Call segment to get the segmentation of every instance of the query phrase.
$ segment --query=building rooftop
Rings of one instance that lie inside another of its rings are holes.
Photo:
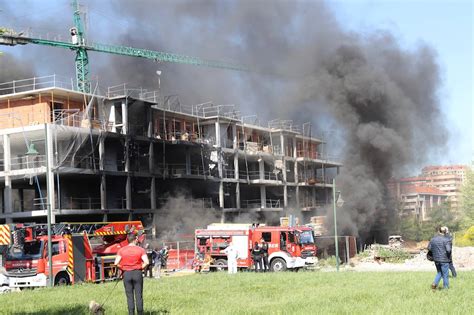
[[[403,188],[403,193],[406,194],[418,194],[437,195],[446,195],[447,197],[447,193],[439,189],[433,187],[427,186],[417,186],[413,185],[411,186],[407,186]]]

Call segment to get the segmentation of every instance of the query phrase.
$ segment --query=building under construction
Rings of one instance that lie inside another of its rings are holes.
[[[265,126],[240,115],[233,106],[206,104],[187,106],[180,104],[177,97],[159,97],[158,93],[137,89],[130,89],[124,85],[109,88],[101,92],[79,93],[71,80],[52,76],[0,83],[0,154],[1,222],[46,221],[47,207],[51,208],[53,221],[75,221],[141,219],[145,222],[160,213],[168,198],[180,194],[197,201],[189,204],[221,210],[223,220],[230,220],[237,214],[248,212],[272,212],[279,217],[295,209],[311,216],[316,215],[323,205],[331,202],[333,179],[342,165],[325,155],[323,141],[313,136],[309,123],[298,129],[291,121],[277,120],[271,121]]]

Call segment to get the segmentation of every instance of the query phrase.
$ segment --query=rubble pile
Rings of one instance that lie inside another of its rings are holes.
[[[474,247],[454,247],[453,250],[453,261],[456,267],[474,269]]]
[[[351,266],[353,266],[353,270],[360,271],[432,271],[434,267],[434,263],[426,259],[427,250],[421,248],[418,253],[413,255],[412,258],[404,260],[402,263],[389,263],[378,257],[378,251],[381,247],[385,250],[390,249],[385,246],[380,247],[380,245],[372,245],[365,250],[362,254],[357,256],[356,259],[351,260]],[[453,262],[457,270],[474,270],[474,247],[453,247]]]

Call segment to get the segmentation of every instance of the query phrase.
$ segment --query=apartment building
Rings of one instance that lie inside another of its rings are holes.
[[[468,169],[468,166],[462,165],[449,165],[445,166],[427,166],[422,169],[421,176],[426,177],[426,184],[429,186],[434,187],[446,193],[451,204],[452,208],[457,209],[459,205],[459,198],[461,187],[466,177],[466,173]]]
[[[333,178],[338,174],[341,164],[328,156],[321,154],[324,142],[310,134],[311,128],[300,128],[287,120],[274,120],[264,126],[245,120],[233,106],[206,104],[183,106],[176,96],[160,97],[157,92],[129,88],[125,85],[111,87],[102,93],[88,94],[76,92],[72,81],[52,76],[0,83],[0,171],[1,205],[0,222],[46,221],[47,206],[51,206],[53,222],[140,219],[146,223],[161,214],[160,210],[168,200],[177,194],[185,195],[204,208],[213,208],[221,211],[223,221],[231,220],[238,214],[249,212],[260,214],[273,213],[278,217],[295,208],[308,216],[318,215],[322,206],[331,202]]]
[[[423,168],[419,176],[396,179],[391,180],[387,185],[392,196],[400,203],[401,207],[402,215],[415,214],[420,221],[429,220],[429,211],[434,207],[444,202],[449,202],[452,210],[457,210],[459,206],[459,197],[461,187],[465,179],[468,166],[460,165],[452,165],[448,166],[428,166]]]
[[[408,186],[403,189],[400,195],[401,212],[402,216],[415,216],[418,221],[425,221],[430,219],[430,212],[434,207],[439,206],[448,199],[448,195],[444,192],[436,188],[427,186]]]

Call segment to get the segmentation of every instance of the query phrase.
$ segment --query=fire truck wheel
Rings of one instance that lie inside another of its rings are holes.
[[[70,280],[68,274],[64,272],[61,272],[57,274],[55,278],[55,286],[69,285],[70,284]]]
[[[286,271],[287,267],[285,260],[281,258],[276,258],[271,261],[271,265],[270,267],[273,272],[275,272]]]
[[[223,259],[219,259],[215,261],[216,268],[214,268],[218,271],[222,271],[226,270],[227,260]]]

